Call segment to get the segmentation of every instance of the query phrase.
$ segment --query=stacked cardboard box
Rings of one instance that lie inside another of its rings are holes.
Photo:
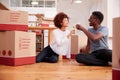
[[[27,12],[21,11],[16,11],[4,10],[0,10],[0,18],[1,16],[0,21],[0,30],[14,30],[23,31],[27,31],[28,29],[28,16]]]
[[[113,70],[112,68],[113,74],[113,80],[119,80],[120,74],[120,48],[119,50],[120,44],[120,38],[119,40],[120,36],[120,30],[119,32],[120,28],[120,17],[118,18],[114,18],[113,21],[113,54],[112,52],[113,56],[112,60],[113,66],[112,64]]]
[[[28,29],[27,23],[28,21],[28,17],[27,19],[28,15],[27,12],[21,11],[16,11],[4,10],[0,10],[0,17],[1,15],[0,22],[0,64],[6,65],[17,66],[15,65],[31,64],[36,62],[36,53],[35,48],[36,48],[35,44],[36,40],[36,34],[32,32],[26,32]]]

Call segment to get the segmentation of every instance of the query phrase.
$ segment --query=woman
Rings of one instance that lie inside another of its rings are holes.
[[[73,31],[71,31],[71,32],[67,30],[66,29],[67,26],[68,28],[69,18],[65,13],[61,12],[62,13],[59,13],[56,15],[54,19],[54,22],[55,26],[59,29],[54,30],[53,32],[53,36],[54,38],[52,42],[46,47],[37,55],[36,60],[37,64],[39,62],[43,62],[43,61],[45,62],[54,63],[58,62],[59,56],[60,55],[66,55],[67,58],[70,58],[70,39],[71,35],[75,32]]]

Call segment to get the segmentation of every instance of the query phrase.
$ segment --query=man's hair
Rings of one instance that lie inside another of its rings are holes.
[[[94,15],[98,20],[99,18],[100,23],[103,21],[104,17],[104,15],[99,11],[95,11],[91,13],[93,14],[91,15]]]
[[[69,18],[65,13],[61,12],[59,13],[55,16],[53,22],[54,20],[54,25],[59,28],[63,27],[62,26],[61,24],[64,18],[67,18],[69,21]]]

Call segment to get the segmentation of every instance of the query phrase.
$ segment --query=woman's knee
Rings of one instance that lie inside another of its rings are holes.
[[[58,61],[58,57],[51,57],[53,58],[49,61],[52,63],[57,63]]]

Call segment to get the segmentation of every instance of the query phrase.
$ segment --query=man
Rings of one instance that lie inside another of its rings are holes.
[[[103,66],[107,66],[109,64],[107,63],[112,61],[112,52],[113,51],[109,50],[107,42],[108,38],[108,28],[103,26],[101,26],[101,24],[103,20],[104,17],[102,13],[98,11],[94,11],[90,17],[89,20],[90,23],[88,24],[93,27],[88,29],[88,30],[84,28],[84,27],[79,24],[76,25],[76,28],[79,30],[83,31],[86,35],[88,38],[88,40],[86,48],[80,51],[84,51],[81,53],[76,55],[76,61],[79,63],[83,63],[87,65]]]

